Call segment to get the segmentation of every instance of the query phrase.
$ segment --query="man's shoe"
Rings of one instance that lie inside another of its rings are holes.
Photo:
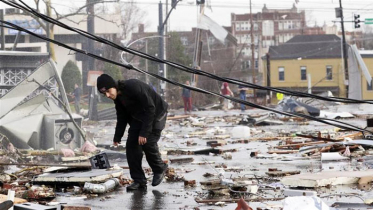
[[[168,168],[168,165],[166,164],[164,169],[162,173],[158,174],[154,173],[156,174],[153,175],[152,186],[156,186],[160,184],[162,181]]]
[[[132,184],[127,187],[127,190],[132,190],[145,189],[147,188],[146,184],[141,184],[137,182],[133,182]]]

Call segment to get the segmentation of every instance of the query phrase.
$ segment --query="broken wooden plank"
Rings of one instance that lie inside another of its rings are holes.
[[[75,157],[61,157],[61,159],[63,162],[67,162],[80,161],[86,161],[90,158],[86,156],[77,156]]]
[[[282,176],[287,176],[291,175],[300,174],[300,171],[269,171],[265,173],[269,176],[275,177]]]
[[[269,151],[266,153],[271,154],[290,154],[297,153],[300,151],[298,150],[272,150],[274,151]]]
[[[210,141],[206,142],[207,145],[213,147],[226,145],[226,141],[224,140],[217,140],[213,141]]]
[[[219,202],[233,203],[233,202],[237,203],[240,199],[205,199],[195,198],[195,201],[198,203],[209,203],[213,204]],[[243,199],[247,202],[257,202],[270,201],[274,201],[283,200],[284,198],[285,197],[271,198],[266,198],[263,197],[259,198],[249,198]]]
[[[189,163],[194,161],[194,158],[190,157],[186,158],[181,158],[169,159],[171,163]]]
[[[353,184],[358,183],[359,180],[363,178],[365,179],[368,177],[373,177],[373,168],[365,171],[325,171],[318,173],[308,173],[295,175],[284,177],[281,181],[282,184],[292,187],[309,187],[313,188],[318,187],[322,187],[330,185],[349,184]]]
[[[62,210],[91,210],[91,207],[83,206],[72,206],[62,205]]]
[[[5,165],[26,166],[30,166],[45,167],[56,167],[60,166],[76,168],[85,168],[90,169],[91,167],[91,165],[83,164],[70,165],[68,164],[57,164],[59,163],[54,164],[50,164],[34,163],[0,163],[0,167],[2,165],[6,166]]]
[[[343,139],[340,140],[338,139],[324,138],[320,136],[305,135],[301,134],[296,134],[296,136],[305,138],[309,138],[317,140],[321,141],[320,140],[331,142],[336,142],[343,141]]]
[[[181,119],[185,119],[190,117],[190,115],[175,115],[177,116],[173,116],[169,117],[168,115],[167,120],[174,120]]]
[[[28,201],[24,199],[15,197],[14,200],[14,204],[18,204],[27,203]],[[0,203],[4,202],[4,201],[8,200],[8,196],[6,195],[0,194]]]
[[[284,148],[295,147],[297,149],[298,149],[303,146],[315,145],[316,144],[322,144],[326,142],[322,141],[316,141],[318,142],[303,143],[287,144],[285,145],[275,146],[275,148],[280,149]]]
[[[34,177],[33,181],[36,182],[61,182],[70,183],[79,182],[77,183],[84,182],[102,182],[110,178],[116,178],[122,175],[123,175],[123,170],[109,170],[97,169],[93,169],[89,171],[80,172],[76,172],[54,173],[48,173],[37,176]]]
[[[361,132],[354,132],[356,133],[349,134],[335,138],[338,140],[342,141],[346,138],[350,138],[352,139],[364,137],[363,136]]]

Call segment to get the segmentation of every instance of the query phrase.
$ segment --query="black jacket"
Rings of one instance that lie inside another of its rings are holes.
[[[168,105],[150,86],[143,82],[136,79],[132,79],[128,80],[120,80],[117,85],[118,95],[114,101],[117,114],[117,123],[114,138],[114,142],[120,142],[125,130],[127,123],[130,125],[129,133],[132,130],[140,130],[140,136],[147,138],[153,129],[158,129],[162,131],[163,127],[159,127],[157,123],[165,117],[166,117]]]

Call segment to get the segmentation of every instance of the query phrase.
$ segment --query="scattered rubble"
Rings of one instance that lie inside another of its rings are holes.
[[[323,196],[342,185],[354,186],[350,190],[370,188],[373,177],[372,160],[373,150],[373,143],[359,133],[330,128],[315,128],[303,119],[276,116],[272,114],[245,114],[225,116],[169,116],[168,126],[160,143],[162,157],[170,165],[165,176],[165,184],[177,183],[182,185],[181,189],[166,189],[161,196],[188,197],[195,197],[195,206],[189,209],[197,209],[199,205],[213,205],[231,209],[233,203],[237,203],[237,208],[256,209],[272,209],[265,205],[260,207],[252,204],[256,202],[263,204],[272,202],[284,209],[296,209],[303,205],[305,209],[319,209],[318,206],[312,205],[311,201],[317,202],[326,209],[334,209],[323,202]],[[111,166],[108,159],[126,163],[126,156],[122,154],[125,144],[115,148],[109,145],[85,142],[80,149],[43,150],[13,149],[11,153],[0,150],[0,157],[7,157],[0,160],[0,167],[7,167],[13,164],[17,165],[18,169],[5,173],[0,173],[0,193],[7,194],[8,190],[15,191],[15,204],[33,202],[44,207],[46,203],[53,203],[60,194],[67,194],[77,199],[96,199],[103,203],[111,199],[111,192],[123,189],[122,187],[132,183],[129,178],[128,166]],[[90,209],[86,206],[67,206],[63,209]],[[150,168],[145,168],[146,175],[150,180],[153,174]],[[332,206],[349,206],[345,203],[336,202]],[[103,139],[108,131],[98,133]],[[304,126],[310,129],[294,129],[298,126]],[[355,202],[353,206],[368,205]],[[116,124],[106,123],[112,127]],[[302,110],[311,114],[309,110]]]

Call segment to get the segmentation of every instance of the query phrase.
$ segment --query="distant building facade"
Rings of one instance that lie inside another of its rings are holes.
[[[263,61],[266,71],[263,72],[265,78],[269,77],[269,84],[266,79],[263,84],[273,87],[303,92],[308,92],[308,76],[311,77],[311,86],[312,93],[316,94],[328,91],[331,91],[335,96],[344,97],[346,96],[344,81],[343,63],[341,59],[341,39],[335,35],[299,35],[294,37],[287,42],[279,46],[271,46],[268,53],[269,57],[269,62],[267,62],[266,57],[263,57]]]
[[[11,50],[15,47],[16,52],[17,51],[38,52],[45,53],[47,52],[47,42],[38,38],[23,32],[18,34],[18,30],[9,29],[5,29],[5,50]],[[121,24],[120,15],[109,15],[99,15],[104,18],[95,17],[95,34],[107,38],[105,39],[113,40],[121,34],[121,28],[117,26]],[[46,33],[41,27],[38,22],[31,17],[21,14],[19,10],[15,9],[6,9],[4,18],[5,20],[27,29],[45,37]],[[67,61],[71,60],[76,63],[80,70],[84,69],[86,64],[86,57],[54,44],[57,68],[60,74]],[[75,48],[82,49],[86,49],[87,38],[70,31],[54,25],[54,39]],[[60,19],[61,22],[70,26],[86,31],[87,29],[87,14],[83,13],[84,14],[77,14],[66,19]],[[99,52],[93,52],[99,54]]]
[[[325,33],[322,27],[307,27],[306,22],[305,11],[299,11],[294,3],[291,9],[268,9],[265,3],[261,12],[255,13],[252,14],[253,30],[253,34],[254,38],[253,43],[255,44],[254,53],[255,60],[254,62],[254,66],[256,73],[256,83],[262,84],[262,73],[263,69],[262,62],[259,62],[260,58],[267,53],[270,47],[280,45],[287,42],[289,40],[298,35],[317,34],[325,34]],[[241,60],[241,64],[243,71],[246,71],[250,78],[249,81],[253,81],[251,77],[252,71],[251,60],[252,56],[251,47],[251,14],[236,14],[232,13],[231,16],[232,34],[237,38],[238,42],[237,53],[241,52],[243,56]]]

